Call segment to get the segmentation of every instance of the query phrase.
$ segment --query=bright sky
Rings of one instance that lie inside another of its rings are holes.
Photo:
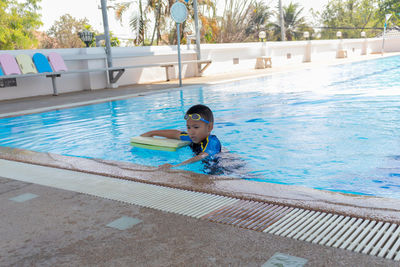
[[[47,31],[59,17],[67,13],[77,19],[87,18],[93,27],[100,32],[104,32],[103,26],[101,9],[99,9],[101,1],[99,0],[41,0],[41,6],[42,20],[44,24],[41,30]],[[308,9],[313,8],[320,11],[329,0],[282,0],[283,5],[287,5],[291,2],[300,4],[300,6],[304,7],[304,16],[309,17]],[[119,37],[127,37],[131,36],[129,28],[127,25],[121,26],[120,23],[115,20],[114,15],[114,10],[109,8],[108,17],[110,30]],[[275,8],[278,4],[278,0],[263,0],[273,8]],[[217,0],[223,3],[224,3],[224,0]]]
[[[65,14],[69,14],[76,19],[82,19],[86,17],[89,21],[89,24],[93,26],[93,27],[100,32],[104,31],[102,18],[101,5],[101,0],[42,0],[41,5],[42,21],[44,24],[41,29],[42,30],[47,31],[61,16]],[[114,9],[109,9],[108,13],[108,17],[110,29],[113,33],[120,35],[129,33],[128,27],[122,27],[119,22],[116,21],[114,15]]]

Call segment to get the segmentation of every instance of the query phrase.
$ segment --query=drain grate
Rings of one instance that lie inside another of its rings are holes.
[[[214,222],[234,225],[240,227],[257,231],[262,231],[270,225],[274,223],[284,216],[288,214],[293,208],[282,206],[269,204],[261,202],[249,201],[240,200],[227,207],[217,210],[207,215],[202,217],[202,219],[206,219]]]
[[[372,221],[364,219],[345,216],[335,214],[269,204],[261,202],[249,201],[240,200],[228,206],[226,206],[202,217],[202,219],[206,219],[214,222],[228,224],[240,227],[304,241],[336,248],[339,248],[393,260],[400,261],[400,225],[379,221]]]
[[[279,221],[264,230],[265,232],[327,246],[339,248],[394,260],[400,260],[400,229],[399,225],[395,224],[373,221],[342,216],[325,213],[303,210],[299,210],[287,215]]]
[[[248,201],[216,195],[171,188],[83,173],[9,161],[0,160],[0,168],[2,172],[2,177],[78,192],[100,197],[129,203],[219,223],[227,224],[249,229],[336,248],[344,249],[393,260],[400,261],[400,226],[388,222],[374,221],[335,214],[277,205],[254,201]]]

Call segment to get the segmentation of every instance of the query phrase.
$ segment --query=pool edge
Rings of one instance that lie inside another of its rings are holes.
[[[66,156],[49,153],[44,153],[21,149],[4,147],[0,147],[0,159],[67,170],[87,173],[121,179],[199,192],[214,194],[246,200],[250,200],[282,205],[305,209],[332,213],[366,219],[395,223],[400,224],[400,199],[353,195],[307,188],[299,186],[254,182],[232,177],[216,176],[209,176],[186,171],[175,170],[161,171],[153,167],[124,162]]]

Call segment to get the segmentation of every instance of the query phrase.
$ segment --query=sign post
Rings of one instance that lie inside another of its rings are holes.
[[[383,34],[382,45],[381,54],[384,54],[384,48],[385,40],[386,30],[388,22],[392,15],[393,14],[386,14],[385,17],[384,31]]]
[[[179,86],[182,87],[181,63],[180,46],[180,24],[184,22],[186,20],[188,12],[186,6],[182,3],[177,1],[172,5],[171,10],[171,15],[174,21],[176,22],[177,26],[177,43],[178,57],[179,77]]]
[[[104,32],[106,44],[106,48],[105,50],[107,57],[107,65],[109,68],[113,66],[112,59],[112,55],[110,37],[109,27],[107,11],[107,0],[101,0],[102,16],[103,18]],[[117,85],[113,83],[113,72],[109,70],[109,83],[111,87],[115,87]]]

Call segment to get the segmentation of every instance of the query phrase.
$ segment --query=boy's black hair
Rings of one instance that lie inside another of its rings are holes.
[[[193,106],[187,110],[186,114],[193,114],[197,113],[198,114],[203,118],[211,123],[214,122],[213,112],[212,112],[210,108],[204,105],[199,104]]]

